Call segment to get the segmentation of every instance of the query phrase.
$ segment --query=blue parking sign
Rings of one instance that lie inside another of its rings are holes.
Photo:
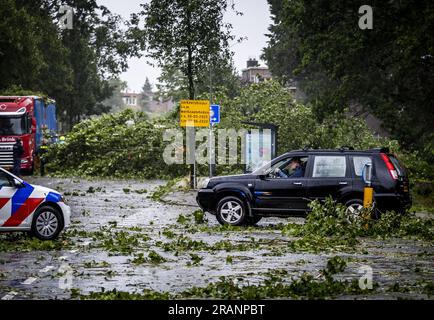
[[[211,125],[220,123],[220,106],[218,105],[211,105],[210,110],[210,121]]]

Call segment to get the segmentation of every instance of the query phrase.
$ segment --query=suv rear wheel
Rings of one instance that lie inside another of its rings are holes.
[[[346,214],[354,218],[359,218],[362,212],[363,208],[363,201],[362,201],[358,199],[354,199],[345,203],[346,210]]]
[[[225,225],[241,226],[247,222],[247,215],[244,203],[238,198],[234,196],[229,196],[220,200],[217,207],[216,217],[220,224]]]
[[[362,218],[363,208],[364,210],[363,201],[359,199],[354,199],[349,201],[348,201],[345,205],[347,209],[346,210],[347,215],[353,219],[357,219]],[[381,215],[380,211],[376,208],[374,201],[374,205],[373,210],[371,213],[371,218],[374,219],[378,219],[382,216]]]

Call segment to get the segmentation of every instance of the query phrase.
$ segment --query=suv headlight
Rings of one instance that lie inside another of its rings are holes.
[[[198,188],[202,189],[207,188],[210,181],[210,178],[205,178],[207,179],[204,179],[198,183]]]

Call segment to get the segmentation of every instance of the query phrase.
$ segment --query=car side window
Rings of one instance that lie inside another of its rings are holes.
[[[304,177],[307,164],[308,157],[293,157],[289,158],[286,158],[276,163],[267,170],[266,173],[269,178],[279,179],[292,178],[300,178]]]
[[[366,164],[372,164],[372,160],[370,157],[362,156],[355,156],[353,157],[354,173],[356,177],[361,177],[363,169]]]
[[[10,187],[12,186],[11,183],[10,179],[8,177],[4,172],[0,171],[0,188],[3,187]]]
[[[346,177],[346,156],[315,156],[313,171],[312,178],[342,178]]]
[[[286,163],[279,168],[280,170],[279,174],[281,178],[303,178],[305,175],[308,157],[296,157],[292,158]]]

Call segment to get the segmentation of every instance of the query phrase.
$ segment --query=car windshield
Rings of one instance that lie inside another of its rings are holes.
[[[273,160],[272,160],[259,168],[252,173],[252,174],[261,175],[266,175],[270,173],[277,168],[279,168],[285,164],[286,163],[290,163],[288,162],[292,159],[285,158],[273,164],[272,165]]]
[[[25,134],[27,133],[26,124],[26,120],[25,116],[17,117],[10,117],[0,116],[0,135],[20,135]]]

